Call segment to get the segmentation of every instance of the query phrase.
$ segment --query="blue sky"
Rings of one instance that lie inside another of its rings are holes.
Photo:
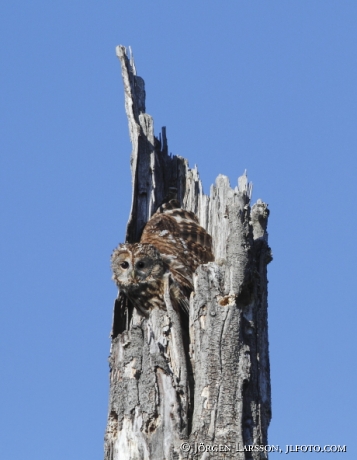
[[[115,55],[115,45],[132,45],[138,73],[146,80],[147,112],[154,117],[156,133],[166,125],[170,152],[187,157],[191,166],[197,163],[206,193],[219,173],[228,175],[233,186],[245,168],[254,184],[253,201],[262,198],[271,208],[269,231],[274,260],[269,266],[269,324],[273,417],[269,432],[270,444],[347,444],[348,453],[334,454],[334,458],[355,459],[356,368],[355,227],[357,72],[357,2],[342,0],[199,1],[183,2],[31,0],[13,0],[0,5],[1,98],[0,102],[1,170],[1,325],[0,344],[2,369],[0,430],[2,458],[24,458],[28,460],[101,459],[107,411],[109,336],[115,287],[110,278],[109,259],[112,249],[124,238],[131,193],[129,158],[131,153],[119,63]]]

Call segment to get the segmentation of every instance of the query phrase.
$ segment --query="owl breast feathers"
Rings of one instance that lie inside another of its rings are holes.
[[[193,274],[198,266],[214,260],[212,252],[212,240],[210,235],[199,225],[198,220],[194,213],[186,211],[180,208],[177,200],[171,200],[169,203],[162,205],[147,223],[143,232],[140,243],[128,244],[120,244],[114,251],[111,258],[111,262],[114,280],[122,292],[124,292],[135,307],[145,314],[154,307],[165,308],[164,297],[164,276],[169,273],[170,293],[170,300],[177,311],[182,310],[188,314],[189,303],[188,299],[193,289]]]

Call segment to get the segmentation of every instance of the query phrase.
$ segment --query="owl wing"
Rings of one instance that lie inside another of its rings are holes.
[[[151,244],[157,248],[171,273],[172,279],[178,286],[172,288],[174,292],[187,299],[193,289],[192,278],[194,273],[198,265],[213,261],[214,257],[212,253],[212,241],[211,237],[204,228],[199,225],[198,220],[194,213],[181,209],[177,200],[173,200],[160,207],[145,226],[140,242]]]
[[[177,312],[182,311],[188,316],[189,314],[189,301],[190,291],[188,289],[181,285],[171,276],[170,281],[170,298],[174,308]]]

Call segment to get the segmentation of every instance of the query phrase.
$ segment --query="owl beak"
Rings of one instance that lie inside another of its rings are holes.
[[[133,269],[130,274],[130,277],[133,279],[135,279],[135,272]]]

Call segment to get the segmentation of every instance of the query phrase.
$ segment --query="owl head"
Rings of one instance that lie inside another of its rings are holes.
[[[146,244],[136,243],[134,244],[120,244],[113,252],[111,259],[111,266],[113,274],[112,278],[120,289],[131,297],[131,298],[137,294],[142,294],[148,286],[157,284],[158,280],[161,280],[165,271],[165,265],[158,250],[152,244]]]

